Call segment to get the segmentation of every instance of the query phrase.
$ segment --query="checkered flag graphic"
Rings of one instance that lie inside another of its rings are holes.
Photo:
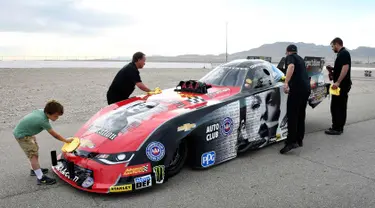
[[[198,96],[191,96],[193,97],[189,97],[187,100],[192,103],[197,103],[206,101],[204,99]]]

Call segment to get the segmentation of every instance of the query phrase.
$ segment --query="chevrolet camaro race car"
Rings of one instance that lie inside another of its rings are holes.
[[[235,158],[239,154],[251,149],[257,149],[286,139],[287,133],[286,102],[288,97],[283,90],[283,78],[285,71],[282,67],[277,68],[269,62],[258,59],[241,59],[226,63],[215,68],[199,80],[179,81],[176,88],[166,89],[156,94],[141,95],[104,107],[83,125],[74,136],[80,140],[79,146],[72,152],[63,152],[57,155],[55,150],[51,152],[52,168],[57,176],[72,186],[85,191],[100,193],[125,192],[146,188],[165,183],[169,178],[177,174],[186,163],[196,168],[208,168]],[[327,96],[329,84],[325,83],[322,71],[321,59],[315,57],[305,58],[311,80],[312,92],[308,102],[310,106],[314,108]]]

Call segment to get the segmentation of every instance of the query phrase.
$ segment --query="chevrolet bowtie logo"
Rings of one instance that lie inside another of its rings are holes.
[[[188,131],[196,127],[196,124],[186,123],[188,124],[185,124],[177,128],[177,130],[178,132],[183,131]]]
[[[94,148],[95,146],[95,145],[91,140],[87,139],[81,139],[80,142],[80,146],[83,147]]]

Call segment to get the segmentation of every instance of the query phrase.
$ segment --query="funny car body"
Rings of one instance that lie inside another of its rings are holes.
[[[55,151],[51,153],[53,171],[64,181],[77,188],[85,191],[101,193],[124,192],[133,191],[154,186],[166,182],[168,178],[174,176],[181,170],[185,163],[197,168],[208,168],[232,159],[236,158],[238,154],[248,150],[261,148],[273,143],[286,139],[287,133],[286,102],[287,96],[283,91],[283,83],[280,74],[285,74],[269,62],[258,59],[241,59],[226,63],[215,68],[199,80],[179,81],[176,88],[166,89],[158,94],[135,96],[123,101],[104,107],[91,118],[78,130],[74,136],[80,139],[80,146],[72,152],[62,152],[57,155]],[[315,65],[309,68],[311,76],[312,94],[309,100],[309,105],[314,107],[324,100],[327,94],[327,85],[324,81],[321,66]]]

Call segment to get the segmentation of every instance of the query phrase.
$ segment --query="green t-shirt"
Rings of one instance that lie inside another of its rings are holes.
[[[39,109],[33,111],[29,114],[22,118],[13,131],[15,138],[22,138],[26,136],[33,136],[40,133],[40,132],[44,130],[48,130],[52,128],[49,122],[48,116],[44,113],[43,109]]]

